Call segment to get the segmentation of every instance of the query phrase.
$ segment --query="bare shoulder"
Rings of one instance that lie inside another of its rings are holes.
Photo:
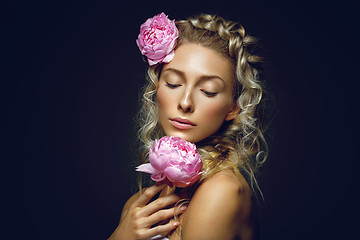
[[[233,239],[237,236],[242,235],[241,231],[245,231],[248,225],[252,207],[251,205],[252,191],[244,178],[236,175],[231,171],[221,171],[201,184],[196,191],[184,215],[183,222],[183,239]]]
[[[242,177],[237,176],[236,174],[229,170],[226,170],[219,172],[213,176],[209,179],[205,181],[200,185],[198,191],[195,193],[202,194],[206,194],[218,191],[222,191],[225,193],[230,194],[234,194],[240,197],[242,197],[247,193],[251,193],[250,187],[248,185],[244,178]]]
[[[206,205],[210,204],[215,207],[226,209],[229,208],[236,213],[240,211],[245,218],[245,211],[249,208],[251,204],[252,192],[248,184],[244,178],[236,176],[232,171],[228,170],[229,171],[222,171],[216,174],[212,177],[200,185],[193,197],[194,203],[198,202]]]

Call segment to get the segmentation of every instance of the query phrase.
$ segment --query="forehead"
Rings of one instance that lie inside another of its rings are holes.
[[[230,84],[232,84],[234,76],[234,67],[230,60],[221,55],[214,50],[210,48],[202,46],[198,44],[187,43],[180,46],[175,50],[175,54],[173,60],[168,63],[164,65],[164,70],[168,68],[173,68],[178,70],[184,72],[186,76],[190,78],[205,75],[214,75],[219,77]]]

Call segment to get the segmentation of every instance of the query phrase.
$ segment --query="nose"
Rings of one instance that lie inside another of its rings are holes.
[[[184,112],[185,113],[192,113],[194,110],[194,106],[193,102],[191,98],[191,89],[186,89],[184,93],[179,102],[178,106],[178,110],[180,110]]]

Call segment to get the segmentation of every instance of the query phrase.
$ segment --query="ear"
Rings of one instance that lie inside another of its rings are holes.
[[[234,102],[231,108],[230,109],[230,110],[225,117],[225,121],[229,121],[235,119],[238,114],[239,114],[241,109],[240,108],[236,102]]]

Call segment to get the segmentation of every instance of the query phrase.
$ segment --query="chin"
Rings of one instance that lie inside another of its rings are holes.
[[[166,134],[169,136],[172,136],[179,137],[183,140],[194,143],[193,139],[186,134],[182,133],[174,133],[170,134]]]
[[[195,138],[191,135],[195,135],[188,132],[171,131],[167,132],[165,132],[167,136],[172,136],[181,138],[181,139],[189,142],[194,143],[201,141],[202,139]]]

